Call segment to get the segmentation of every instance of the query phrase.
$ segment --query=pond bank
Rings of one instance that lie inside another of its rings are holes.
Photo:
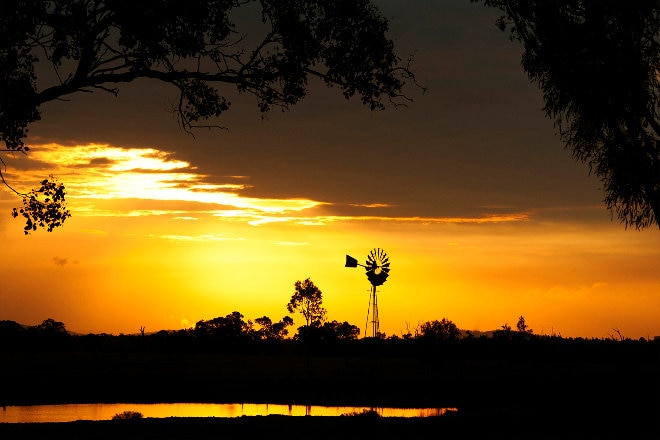
[[[229,418],[186,418],[146,419],[127,421],[83,421],[63,423],[21,424],[0,424],[0,437],[4,440],[59,438],[76,439],[80,438],[136,440],[166,439],[175,440],[246,438],[260,438],[293,440],[313,438],[318,440],[340,438],[344,440],[369,438],[410,440],[431,438],[454,439],[504,438],[509,439],[546,439],[569,438],[591,439],[614,438],[658,438],[657,421],[636,421],[630,420],[625,423],[608,423],[606,419],[595,420],[583,419],[578,422],[579,415],[556,414],[552,416],[497,412],[488,413],[448,414],[439,417],[423,418],[384,418],[368,416],[341,417],[267,416]]]
[[[424,419],[337,417],[272,416],[190,419],[142,419],[129,426],[113,424],[109,421],[57,423],[41,426],[0,424],[0,438],[121,438],[127,440],[134,438],[233,438],[243,431],[265,434],[264,438],[351,438],[354,428],[367,429],[371,438],[660,438],[660,344],[577,343],[517,345],[495,344],[491,341],[473,341],[466,345],[431,346],[415,351],[385,347],[381,350],[345,349],[305,356],[293,351],[258,352],[182,351],[71,351],[8,351],[1,353],[0,377],[8,378],[0,390],[0,402],[9,405],[132,402],[136,403],[195,402],[224,403],[241,402],[339,406],[459,408],[458,414]],[[288,435],[279,436],[276,429],[284,429]],[[189,436],[186,430],[203,434]],[[319,431],[323,437],[306,433]]]
[[[222,404],[214,403],[79,403],[73,404],[6,406],[0,413],[0,423],[59,423],[83,420],[94,421],[111,420],[116,414],[127,413],[139,413],[145,418],[196,417],[232,417],[277,415],[300,416],[336,416],[359,414],[370,412],[381,417],[430,417],[443,415],[448,411],[457,411],[457,408],[408,408],[337,406],[237,403]]]

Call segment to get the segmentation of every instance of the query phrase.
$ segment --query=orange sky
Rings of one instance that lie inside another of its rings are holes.
[[[0,318],[33,325],[49,317],[64,322],[70,331],[121,333],[183,328],[238,309],[248,320],[267,315],[276,320],[285,315],[294,282],[310,277],[322,291],[329,318],[352,322],[364,331],[370,286],[362,269],[344,268],[345,253],[364,261],[372,247],[384,248],[392,262],[390,278],[379,290],[381,331],[400,335],[424,321],[446,317],[463,329],[492,330],[523,315],[535,333],[604,338],[617,330],[631,338],[660,336],[660,234],[656,228],[641,232],[625,229],[605,211],[598,181],[588,176],[585,166],[575,164],[554,135],[552,123],[543,117],[539,92],[528,83],[519,66],[519,49],[492,25],[497,14],[474,4],[402,8],[397,2],[380,1],[386,15],[392,18],[392,35],[403,54],[417,50],[415,69],[429,93],[412,92],[416,101],[408,108],[375,113],[322,88],[314,88],[307,100],[289,112],[271,114],[262,122],[251,99],[238,96],[224,123],[230,130],[203,131],[193,138],[179,131],[167,109],[174,92],[158,84],[140,83],[122,89],[119,99],[95,92],[45,106],[42,121],[34,125],[29,139],[30,155],[5,156],[7,178],[18,188],[28,188],[50,173],[66,184],[72,216],[60,230],[23,236],[21,223],[8,215],[19,202],[9,191],[0,192],[0,224],[5,258],[0,295]]]

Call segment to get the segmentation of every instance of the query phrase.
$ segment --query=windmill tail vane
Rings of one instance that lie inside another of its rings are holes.
[[[354,258],[349,255],[346,255],[346,258],[345,267],[357,267],[358,265],[357,259]]]

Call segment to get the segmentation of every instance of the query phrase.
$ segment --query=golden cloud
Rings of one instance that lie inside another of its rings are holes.
[[[7,174],[20,185],[28,187],[43,178],[45,163],[54,175],[66,185],[69,205],[74,215],[109,217],[138,217],[171,215],[178,219],[189,220],[197,218],[201,215],[219,217],[224,220],[242,222],[254,226],[276,223],[288,223],[307,226],[321,226],[337,222],[390,222],[431,224],[454,223],[477,224],[527,221],[530,217],[529,213],[487,214],[475,217],[447,217],[343,215],[330,215],[320,209],[333,203],[303,198],[264,198],[246,197],[240,193],[250,186],[245,183],[247,176],[211,176],[199,172],[193,164],[176,158],[174,153],[151,148],[129,148],[96,144],[69,146],[54,144],[34,145],[28,157],[22,157],[21,169],[8,167]],[[349,204],[347,206],[365,208],[390,208],[395,206],[387,203]]]

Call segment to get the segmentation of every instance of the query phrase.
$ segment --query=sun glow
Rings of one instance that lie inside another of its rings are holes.
[[[282,318],[295,281],[310,277],[322,290],[329,320],[349,321],[363,330],[370,288],[364,272],[344,268],[343,257],[348,253],[360,259],[376,246],[386,250],[392,261],[390,278],[378,289],[381,330],[398,336],[416,329],[420,322],[447,317],[464,329],[493,330],[523,314],[536,332],[602,336],[627,315],[628,335],[644,331],[660,312],[660,301],[654,293],[660,286],[654,276],[658,238],[652,234],[626,235],[624,244],[616,225],[601,226],[596,240],[593,229],[550,221],[543,211],[497,209],[472,217],[398,215],[395,204],[357,204],[302,198],[246,197],[250,176],[216,176],[200,172],[198,167],[154,148],[125,148],[103,145],[64,146],[49,144],[34,147],[19,169],[8,163],[6,176],[25,188],[42,177],[46,168],[66,184],[68,205],[74,215],[61,230],[26,241],[16,224],[6,227],[5,250],[17,261],[32,261],[32,266],[13,268],[2,280],[9,287],[1,294],[3,318],[32,324],[51,316],[66,323],[71,330],[85,332],[135,332],[142,324],[153,330],[178,328],[238,310],[249,320],[266,315],[277,321]],[[646,293],[639,302],[617,300],[618,293],[632,289]],[[629,249],[625,256],[612,253],[613,247]],[[603,316],[611,316],[612,323],[602,330]]]

